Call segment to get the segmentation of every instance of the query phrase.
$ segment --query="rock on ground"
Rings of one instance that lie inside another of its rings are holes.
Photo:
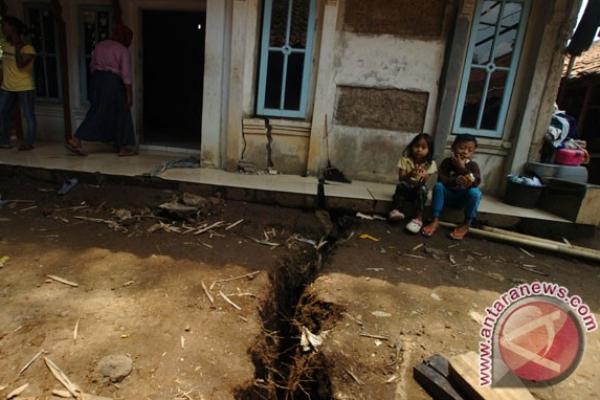
[[[109,355],[100,360],[97,367],[97,370],[103,377],[108,378],[113,382],[120,382],[130,374],[133,368],[133,360],[129,357],[125,355]]]

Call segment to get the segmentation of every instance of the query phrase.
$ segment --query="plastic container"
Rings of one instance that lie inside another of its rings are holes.
[[[587,183],[588,179],[588,168],[581,166],[574,166],[551,164],[531,161],[527,163],[525,170],[530,173],[537,175],[543,180],[550,178],[555,178],[580,183]]]
[[[546,184],[546,188],[540,202],[540,207],[545,210],[572,221],[576,220],[584,198],[587,191],[587,185],[556,179],[549,179]]]
[[[582,164],[585,160],[587,155],[585,151],[577,149],[560,149],[556,151],[555,159],[555,163],[563,165],[578,166]]]
[[[588,169],[583,166],[559,166],[554,177],[554,178],[584,184],[588,182]]]
[[[514,206],[526,208],[536,208],[544,190],[544,186],[532,186],[515,182],[507,178],[507,185],[504,198],[504,202]]]
[[[532,173],[538,176],[542,179],[554,177],[556,173],[556,169],[560,167],[556,164],[537,162],[533,161],[529,161],[525,168],[526,172]]]

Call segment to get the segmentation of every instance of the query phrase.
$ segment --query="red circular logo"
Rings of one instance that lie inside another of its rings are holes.
[[[517,306],[508,314],[502,325],[498,336],[500,353],[505,364],[519,377],[528,381],[543,382],[561,379],[571,373],[578,364],[583,348],[584,341],[579,322],[573,314],[551,301],[536,299]]]

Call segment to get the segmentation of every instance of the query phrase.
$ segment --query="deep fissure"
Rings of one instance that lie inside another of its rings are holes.
[[[307,289],[316,278],[334,247],[336,240],[336,236],[329,234],[326,238],[327,243],[319,249],[309,245],[304,245],[285,259],[277,269],[270,274],[272,292],[260,311],[264,330],[250,350],[255,369],[254,383],[239,389],[235,394],[236,399],[241,400],[267,399],[272,400],[298,400],[302,399],[321,400],[333,399],[328,359],[319,351],[304,352],[300,344],[301,325],[317,335],[325,329],[330,329],[338,318],[342,310],[339,306],[319,301]]]

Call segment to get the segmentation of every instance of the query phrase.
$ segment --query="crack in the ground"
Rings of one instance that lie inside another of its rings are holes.
[[[263,332],[257,339],[250,351],[255,368],[255,378],[253,383],[235,392],[236,400],[255,400],[259,399],[280,400],[295,400],[299,399],[324,400],[333,399],[328,360],[321,352],[304,352],[300,344],[301,326],[305,327],[315,334],[331,328],[343,310],[338,306],[317,300],[307,289],[316,278],[335,244],[336,237],[330,234],[327,238],[327,244],[317,250],[307,245],[284,261],[280,267],[270,274],[272,292],[262,308]]]

